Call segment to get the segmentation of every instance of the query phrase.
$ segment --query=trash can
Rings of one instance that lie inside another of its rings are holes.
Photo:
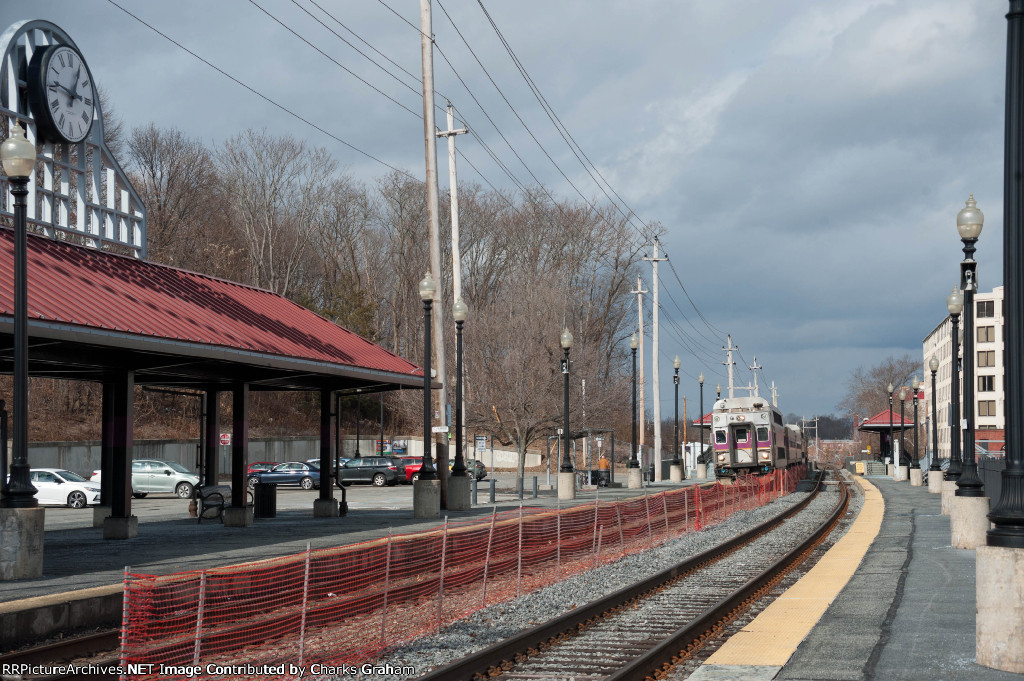
[[[602,469],[594,472],[595,484],[600,487],[608,487],[610,483],[610,470]]]
[[[271,518],[276,517],[276,492],[277,484],[257,482],[253,488],[253,512],[255,518]]]

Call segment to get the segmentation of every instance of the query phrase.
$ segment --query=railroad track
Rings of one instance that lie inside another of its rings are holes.
[[[38,681],[58,681],[87,678],[96,681],[116,680],[120,676],[116,673],[106,673],[102,671],[119,665],[118,649],[120,638],[120,629],[113,629],[59,640],[22,650],[0,654],[0,669],[11,669],[18,670],[10,677]],[[72,670],[57,671],[70,665],[88,669],[76,671]],[[18,665],[13,668],[8,665]]]
[[[619,681],[661,677],[671,666],[683,660],[770,588],[842,519],[850,497],[846,485],[840,484],[839,502],[827,520],[796,537],[779,526],[799,513],[816,497],[824,481],[820,479],[812,494],[781,516],[760,525],[719,546],[642,581],[424,675],[418,681],[452,681],[479,678],[525,681],[569,678]]]

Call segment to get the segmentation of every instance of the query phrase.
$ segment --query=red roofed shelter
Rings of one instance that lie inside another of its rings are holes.
[[[859,431],[879,434],[879,453],[878,460],[884,462],[887,457],[893,457],[893,445],[889,438],[890,426],[890,414],[892,419],[892,429],[895,438],[901,429],[901,413],[895,409],[886,409],[871,417],[864,419],[858,427]],[[912,430],[915,426],[912,412],[903,414],[903,431]],[[909,461],[912,456],[912,452],[908,451],[903,454]]]
[[[105,538],[126,538],[137,533],[137,521],[131,515],[131,453],[133,441],[133,389],[136,384],[202,390],[207,405],[217,405],[217,393],[230,391],[234,397],[231,471],[232,507],[244,511],[248,439],[248,398],[250,390],[313,390],[321,393],[321,468],[331,470],[331,396],[334,391],[358,389],[369,392],[407,388],[423,389],[422,368],[272,292],[37,235],[28,234],[28,301],[29,369],[31,376],[96,381],[103,384],[102,504],[111,510],[103,525]],[[13,320],[13,232],[5,227],[0,233],[0,371],[12,372]],[[207,408],[205,426],[206,480],[216,480],[219,426],[215,408]],[[333,500],[333,484],[321,484],[320,500]]]

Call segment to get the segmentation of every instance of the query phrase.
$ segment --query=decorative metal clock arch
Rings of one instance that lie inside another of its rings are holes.
[[[28,224],[50,237],[81,243],[88,246],[124,252],[140,258],[146,257],[146,218],[145,207],[122,169],[105,144],[102,112],[98,98],[93,96],[91,128],[81,141],[74,143],[46,139],[44,132],[57,122],[42,119],[29,103],[29,68],[35,54],[52,46],[67,46],[80,56],[77,46],[61,28],[47,21],[35,20],[17,22],[6,29],[0,37],[0,50],[3,56],[0,65],[0,121],[6,136],[10,136],[20,122],[25,125],[28,139],[37,145],[37,166],[29,185],[27,216]],[[0,214],[13,218],[12,199],[5,186],[0,203]],[[69,102],[75,98],[85,101],[75,85],[61,86]],[[94,83],[85,60],[75,66],[88,72],[88,78],[81,76],[81,83]],[[6,184],[6,176],[0,176],[0,182]]]

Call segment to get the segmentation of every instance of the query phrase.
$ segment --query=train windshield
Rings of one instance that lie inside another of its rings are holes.
[[[716,443],[721,444],[726,444],[727,440],[725,431],[720,430],[715,432],[715,439]]]
[[[757,427],[757,437],[758,441],[764,442],[768,441],[768,429],[765,427]]]
[[[746,443],[748,440],[748,429],[744,427],[745,428],[737,428],[735,432],[736,432],[736,441],[739,443]]]

